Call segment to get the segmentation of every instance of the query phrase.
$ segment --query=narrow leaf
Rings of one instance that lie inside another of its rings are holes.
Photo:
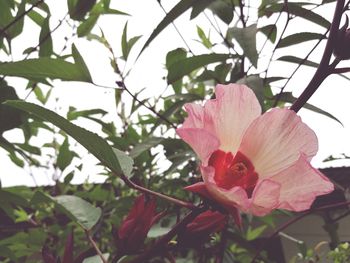
[[[62,171],[64,171],[67,166],[71,163],[73,159],[75,154],[71,151],[70,152],[68,138],[66,138],[62,144],[59,149],[59,152],[57,158],[57,167]]]
[[[197,69],[205,66],[212,63],[225,61],[229,58],[229,54],[203,54],[205,55],[200,55],[186,58],[179,60],[176,61],[170,65],[167,78],[169,84],[174,82],[179,79]]]
[[[306,66],[315,67],[317,68],[319,64],[311,61],[310,60],[306,60],[293,56],[283,56],[277,59],[278,60],[297,64],[301,64]]]
[[[44,58],[34,59],[29,59],[21,61],[13,62],[0,63],[0,73],[1,75],[21,77],[29,79],[43,79],[47,78],[54,79],[60,79],[66,81],[75,81],[92,82],[91,77],[84,72],[80,70],[81,69],[74,64],[60,59],[53,59],[45,57]]]
[[[38,117],[55,125],[64,131],[82,145],[92,154],[105,165],[113,171],[117,173],[121,173],[124,171],[121,167],[120,160],[114,153],[112,148],[106,141],[96,134],[91,132],[72,123],[68,121],[59,115],[49,110],[37,105],[17,100],[18,101],[7,101],[5,104],[28,112],[33,114]],[[130,158],[125,154],[125,158]]]
[[[90,80],[91,83],[92,81],[92,79],[88,68],[84,61],[84,60],[78,50],[74,44],[72,46],[72,53],[75,63],[75,64],[83,74],[89,78]]]
[[[50,16],[47,16],[42,25],[41,24],[41,29],[39,39],[40,46],[39,47],[39,57],[50,57],[53,52],[53,44],[50,31],[50,26],[49,24]]]
[[[259,10],[259,16],[262,16],[262,14],[270,14],[276,12],[282,12],[280,11],[288,12],[289,14],[297,16],[317,24],[323,27],[328,29],[330,25],[330,22],[322,16],[308,9],[302,7],[296,3],[288,3],[288,8],[284,8],[285,3],[274,3],[268,7]]]
[[[147,40],[142,49],[140,52],[139,57],[141,54],[152,41],[171,23],[186,11],[194,5],[197,1],[198,0],[182,0],[172,8],[158,25]]]
[[[324,35],[316,33],[306,32],[301,32],[303,33],[298,33],[290,35],[282,39],[281,40],[278,45],[277,48],[281,48],[297,44],[312,40],[326,39],[326,37]]]
[[[307,103],[303,106],[303,107],[307,109],[323,115],[328,117],[338,122],[339,123],[343,126],[342,122],[334,116],[331,114],[311,104]],[[293,103],[298,99],[294,97],[291,92],[284,92],[280,98],[280,100],[286,102],[291,103]]]

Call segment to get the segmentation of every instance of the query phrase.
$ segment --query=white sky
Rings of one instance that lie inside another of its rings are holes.
[[[117,56],[121,55],[120,41],[124,24],[128,19],[128,37],[139,35],[144,35],[131,54],[131,63],[126,66],[132,68],[132,72],[126,82],[129,89],[134,93],[145,87],[144,97],[148,94],[154,94],[158,95],[166,89],[167,85],[163,78],[167,73],[164,67],[166,53],[172,49],[185,46],[171,25],[157,37],[145,51],[134,66],[133,60],[147,37],[165,15],[155,0],[136,1],[138,0],[120,1],[112,1],[111,7],[129,13],[132,17],[108,15],[99,19],[98,24],[103,30],[107,38],[112,45]],[[313,161],[313,166],[320,167],[350,165],[350,161],[337,161],[330,163],[321,163],[325,158],[332,154],[338,155],[342,153],[350,154],[350,105],[348,101],[350,97],[350,82],[337,76],[331,76],[323,84],[309,102],[336,116],[344,126],[328,118],[306,110],[301,110],[299,114],[306,123],[317,133],[319,140],[319,152]],[[114,110],[114,96],[111,90],[98,88],[92,85],[76,82],[65,82],[55,81],[55,87],[48,107],[62,115],[66,114],[68,105],[71,105],[79,109],[102,108],[110,112]],[[107,86],[114,86],[115,77],[109,63],[109,54],[103,46],[94,41],[87,41],[83,39],[73,38],[72,40],[77,46],[84,58],[96,83]],[[0,178],[3,186],[20,185],[34,185],[33,181],[29,174],[30,168],[22,169],[13,165],[4,150],[0,148]],[[194,39],[198,39],[196,29],[198,23],[206,33],[211,28],[206,18],[202,15],[189,23],[189,11],[175,22],[187,42],[195,53],[199,54],[208,52]],[[13,50],[19,51],[13,56],[14,60],[23,60],[22,51],[29,46],[36,46],[40,29],[31,22],[26,21],[23,35],[13,41]],[[296,75],[287,87],[286,91],[293,91],[294,96],[298,96],[305,87],[313,75],[314,69],[303,67]],[[84,162],[92,163],[75,177],[73,183],[79,183],[90,177],[90,181],[103,181],[104,177],[95,175],[100,171],[95,166],[96,160],[92,157],[85,154]],[[66,1],[60,1],[46,0],[52,11],[51,28],[57,25],[58,21],[66,14]],[[306,25],[310,31],[318,30],[322,34],[324,29],[301,20],[293,20],[286,34],[305,31]],[[270,73],[275,75],[288,76],[294,69],[296,65],[288,63],[272,63]],[[302,57],[309,51],[314,43],[291,48],[279,50],[275,58],[287,53]],[[53,34],[55,50],[59,52],[64,44],[63,40],[64,36],[70,37],[67,32],[68,26],[65,24]],[[52,183],[52,172],[35,169],[31,170],[39,184],[45,184]],[[24,98],[27,93],[24,88],[25,81],[12,78],[11,84],[15,86],[20,98]],[[22,141],[21,132],[17,131],[6,132],[6,137],[11,141]],[[319,11],[325,18],[330,19],[333,13],[333,5],[328,5]],[[316,62],[320,61],[323,50],[322,46],[309,58]],[[163,1],[166,11],[179,1],[172,0]],[[90,129],[96,129],[88,122],[81,121],[77,123]],[[214,41],[220,39],[212,28],[211,35]],[[262,41],[259,35],[258,42],[258,51]],[[27,100],[35,102],[34,94]],[[42,144],[42,140],[39,138],[35,141]],[[225,24],[220,24],[222,28],[225,32]],[[0,59],[3,60],[3,54],[0,53]],[[276,18],[267,21],[272,23]],[[98,27],[93,32],[98,33]],[[60,98],[57,103],[55,97]]]

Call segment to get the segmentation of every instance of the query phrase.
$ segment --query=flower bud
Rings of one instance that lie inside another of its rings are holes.
[[[217,232],[221,231],[226,225],[228,220],[228,216],[216,211],[214,212],[209,210],[198,215],[190,224],[188,224],[185,231],[179,235],[178,241],[180,245],[185,246],[193,245],[205,242],[208,240],[210,235]]]
[[[148,198],[143,194],[136,198],[132,208],[127,216],[123,221],[117,232],[117,246],[121,254],[131,254],[137,252],[142,246],[152,225],[159,219],[159,215],[156,214],[156,201],[154,197]]]
[[[333,52],[336,57],[341,60],[345,60],[350,59],[350,28],[349,30],[348,25],[349,21],[347,16],[346,18],[346,21],[343,27],[338,31]]]

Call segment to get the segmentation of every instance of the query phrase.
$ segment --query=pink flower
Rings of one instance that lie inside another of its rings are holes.
[[[292,110],[275,108],[261,115],[261,108],[257,99],[252,90],[244,85],[230,84],[216,86],[216,99],[208,100],[203,107],[193,103],[185,105],[188,116],[181,128],[177,129],[177,134],[192,147],[201,161],[202,182],[187,187],[188,190],[198,193],[215,200],[229,210],[233,211],[237,208],[245,212],[260,216],[266,215],[274,209],[284,209],[294,211],[302,211],[310,208],[316,196],[326,194],[334,190],[333,184],[323,175],[309,164],[318,149],[318,142],[315,134]]]

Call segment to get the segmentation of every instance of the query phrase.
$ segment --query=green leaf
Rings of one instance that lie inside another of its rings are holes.
[[[209,9],[216,15],[224,22],[228,25],[229,24],[230,24],[233,18],[234,14],[234,7],[232,4],[232,2],[228,2],[224,0],[215,0],[209,7]]]
[[[37,105],[17,100],[18,101],[7,101],[5,104],[28,112],[33,114],[38,117],[55,125],[64,131],[78,142],[83,146],[100,161],[114,172],[118,174],[123,172],[123,168],[121,168],[125,165],[120,163],[131,157],[129,157],[125,154],[119,153],[119,156],[116,156],[112,148],[106,141],[96,134],[89,131],[85,129],[75,125],[57,114],[49,110]],[[129,160],[126,160],[127,164],[128,164]]]
[[[133,37],[129,40],[127,40],[127,24],[129,23],[126,23],[123,31],[121,43],[123,59],[126,60],[127,60],[129,54],[131,50],[134,45],[139,39],[142,36],[137,36]]]
[[[246,239],[249,241],[253,240],[260,236],[264,231],[267,227],[267,225],[263,225],[258,227],[254,229],[253,230],[250,226],[246,234]]]
[[[266,35],[267,38],[273,43],[275,43],[277,34],[277,28],[275,24],[270,24],[272,25],[267,25],[263,27],[258,29],[261,32]]]
[[[78,37],[83,37],[89,34],[95,25],[100,15],[100,13],[93,13],[95,14],[90,14],[89,18],[85,21],[80,24],[77,30]]]
[[[92,79],[88,68],[84,61],[84,60],[76,47],[74,43],[72,46],[72,53],[75,63],[75,64],[80,71],[91,80],[89,81],[92,82]]]
[[[259,17],[266,14],[270,14],[276,12],[281,12],[281,10],[288,13],[302,18],[317,24],[323,27],[328,29],[330,26],[330,22],[327,20],[322,16],[312,11],[302,7],[296,3],[288,3],[288,8],[282,8],[284,7],[284,3],[275,3],[267,7],[259,10]]]
[[[158,25],[147,40],[140,52],[138,56],[142,55],[141,54],[152,41],[171,23],[186,11],[194,5],[198,1],[196,0],[182,0],[176,4],[167,14],[164,18]]]
[[[53,79],[60,79],[66,81],[75,81],[92,82],[91,76],[86,74],[86,72],[82,71],[78,66],[72,63],[65,61],[61,59],[53,59],[45,57],[44,58],[34,59],[29,59],[21,61],[0,63],[0,74],[8,76],[12,76],[21,77],[29,79],[44,79],[48,78]]]
[[[82,263],[103,263],[103,262],[99,255],[95,255],[97,256],[94,256],[84,259]],[[107,261],[109,257],[109,253],[104,253],[103,256]]]
[[[281,48],[309,41],[314,40],[325,39],[327,38],[323,35],[318,33],[305,32],[301,32],[303,33],[298,33],[290,35],[282,39],[281,40],[278,45],[277,48]]]
[[[75,153],[71,151],[70,152],[68,138],[66,138],[62,144],[59,149],[59,152],[57,158],[57,167],[62,171],[64,171],[67,166],[71,163],[75,155]]]
[[[68,6],[69,14],[72,19],[80,21],[83,20],[87,13],[92,9],[96,2],[96,0],[68,0]]]
[[[229,28],[227,32],[227,37],[229,40],[234,39],[237,41],[243,50],[244,54],[250,61],[253,65],[255,67],[257,67],[258,57],[258,55],[256,47],[256,40],[257,28],[256,24],[253,24],[245,28],[239,28],[237,27]]]
[[[331,114],[311,104],[307,103],[303,106],[303,107],[307,109],[323,115],[328,117],[336,121],[342,125],[343,126],[342,122],[334,116]],[[291,92],[283,92],[280,98],[281,101],[291,103],[293,103],[298,99],[294,97]]]
[[[48,203],[52,202],[59,207],[62,211],[64,213],[75,222],[79,224],[82,228],[86,230],[90,230],[98,221],[101,217],[102,213],[101,209],[95,207],[88,202],[79,197],[70,195],[64,195],[52,197],[42,192],[37,191],[32,198],[31,204],[36,205],[42,203]]]
[[[212,47],[212,43],[210,42],[209,37],[207,37],[202,29],[198,26],[197,27],[197,33],[202,42],[201,42],[206,48],[210,49]]]
[[[237,83],[246,85],[253,90],[261,106],[263,107],[264,103],[264,88],[263,79],[262,79],[257,75],[250,75],[239,80]]]
[[[310,60],[306,60],[293,56],[283,56],[279,58],[276,60],[293,63],[305,65],[306,66],[315,67],[317,68],[319,64],[311,61]]]
[[[106,115],[107,113],[107,112],[101,109],[94,109],[78,111],[77,112],[75,108],[70,107],[70,109],[68,113],[67,114],[67,118],[69,121],[77,119],[79,117],[86,117],[86,118],[91,116],[92,115],[100,114],[102,115]]]
[[[126,22],[124,27],[122,36],[121,40],[122,54],[125,60],[126,60],[127,56],[127,28],[128,22]]]
[[[41,24],[41,29],[39,39],[40,46],[39,47],[39,57],[50,57],[53,52],[53,45],[51,36],[49,23],[50,17],[51,16],[47,16],[42,25]]]
[[[96,208],[86,201],[76,196],[63,195],[51,198],[58,203],[66,212],[76,222],[82,227],[87,230],[89,230],[97,223],[101,216],[102,212],[100,208]]]
[[[24,21],[24,17],[20,18],[21,15],[25,12],[26,0],[22,0],[18,8],[16,16],[14,19],[16,20],[16,23],[9,28],[8,30],[10,35],[12,39],[19,35],[20,35],[23,30]]]
[[[152,137],[154,138],[149,138],[143,142],[139,144],[135,145],[135,147],[130,151],[130,155],[132,158],[136,158],[137,157],[144,152],[160,144],[164,139],[165,138]]]
[[[200,0],[202,1],[198,1],[193,4],[193,8],[191,12],[190,18],[191,20],[198,16],[201,13],[213,2],[216,0]]]
[[[167,53],[166,58],[166,67],[169,71],[170,66],[174,63],[178,61],[186,58],[187,57],[187,53],[185,49],[181,48],[177,48]]]
[[[123,152],[115,148],[113,148],[114,153],[117,158],[120,165],[122,171],[125,176],[130,177],[133,169],[133,166],[134,162],[132,158],[127,155]]]
[[[3,28],[7,26],[14,19],[11,12],[11,6],[8,1],[0,1],[0,28]],[[10,39],[10,36],[8,30],[7,30],[0,35],[0,39],[2,39],[3,35],[7,36],[8,39]]]
[[[205,66],[212,63],[225,61],[229,58],[229,54],[204,54],[202,55],[194,56],[182,59],[179,60],[171,64],[171,65],[168,70],[168,74],[167,79],[169,84],[170,84],[180,79],[184,76],[189,74],[193,71],[197,69]]]

